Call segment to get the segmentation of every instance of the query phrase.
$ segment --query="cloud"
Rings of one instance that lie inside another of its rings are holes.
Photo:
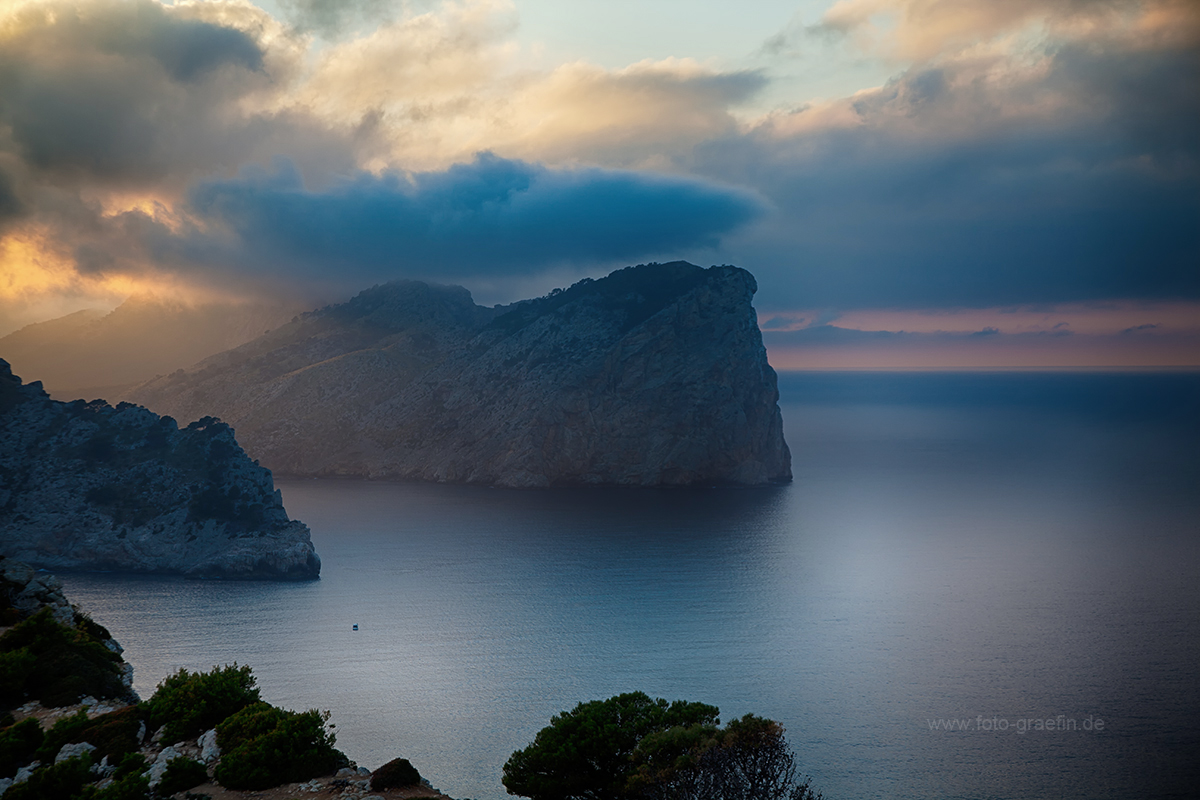
[[[686,59],[645,61],[614,70],[580,62],[530,69],[513,36],[520,18],[505,0],[391,5],[294,0],[289,7],[301,25],[338,39],[319,41],[242,0],[164,5],[152,0],[49,0],[12,6],[0,15],[0,238],[30,277],[0,280],[10,293],[101,286],[110,294],[158,281],[228,281],[235,275],[283,283],[336,279],[357,284],[401,274],[441,278],[476,275],[493,286],[654,257],[733,262],[756,272],[761,306],[783,309],[920,308],[1200,297],[1200,8],[1173,0],[1012,0],[854,0],[833,5],[820,32],[908,62],[892,80],[846,97],[791,106],[755,118],[749,105],[778,88],[769,71],[724,69]]]
[[[686,168],[688,150],[697,143],[736,132],[740,126],[731,109],[751,99],[769,83],[766,75],[756,70],[718,71],[689,59],[646,60],[614,71],[583,62],[566,63],[548,71],[523,70],[511,39],[519,22],[509,3],[478,0],[392,21],[366,35],[326,48],[296,91],[303,104],[328,121],[377,113],[382,134],[391,145],[388,161],[422,169],[442,168],[486,149],[508,156],[551,163],[676,170]]]
[[[839,35],[849,37],[863,50],[889,58],[912,62],[924,62],[949,53],[979,48],[981,44],[1018,34],[1043,33],[1072,36],[1086,35],[1120,25],[1148,10],[1155,14],[1186,16],[1185,0],[1009,0],[838,0],[825,13],[817,25],[791,29],[772,39],[777,49],[790,37]]]
[[[258,9],[230,2],[165,6],[151,0],[86,0],[74,3],[63,1],[20,5],[0,22],[0,151],[21,161],[27,181],[58,186],[178,192],[191,177],[286,153],[304,162],[308,170],[352,168],[360,142],[352,125],[334,126],[313,117],[305,109],[267,101],[285,92],[298,73],[301,53],[276,21]]]
[[[20,217],[25,210],[25,206],[16,194],[12,179],[0,168],[0,232],[2,232],[6,222]]]
[[[970,55],[909,68],[886,85],[839,100],[769,116],[746,133],[703,144],[694,151],[696,171],[727,182],[741,181],[763,193],[779,212],[748,236],[731,238],[722,253],[733,262],[754,265],[764,290],[759,298],[777,306],[884,307],[986,306],[1013,303],[1052,303],[1109,298],[1200,298],[1200,141],[1200,42],[1165,34],[1162,39],[1135,34],[1122,39],[1059,42],[1036,53]]]
[[[181,280],[211,286],[240,277],[279,284],[307,280],[354,289],[365,282],[403,275],[480,275],[495,279],[677,254],[678,249],[710,249],[729,233],[762,216],[765,205],[753,190],[731,188],[708,178],[611,169],[657,161],[670,165],[684,147],[738,129],[728,107],[755,93],[767,79],[754,72],[721,73],[689,61],[644,62],[616,72],[576,63],[538,74],[513,69],[510,39],[516,21],[510,3],[488,0],[446,5],[423,15],[405,12],[373,31],[321,47],[249,4],[231,0],[168,6],[149,0],[47,0],[11,8],[0,24],[0,219],[23,255],[3,268],[26,273],[5,281],[7,294],[28,305],[47,292],[111,293]],[[307,2],[292,10],[319,15],[334,7]],[[473,156],[496,147],[509,157]]]
[[[714,246],[722,236],[762,215],[763,203],[752,194],[692,178],[672,178],[601,169],[554,169],[486,154],[443,171],[416,173],[357,173],[321,190],[308,190],[290,161],[278,159],[272,172],[252,167],[233,179],[207,181],[192,187],[188,197],[189,223],[176,231],[139,211],[123,214],[118,223],[127,237],[138,238],[155,262],[181,269],[217,270],[230,265],[242,274],[339,281],[353,286],[392,278],[535,273],[563,263],[590,264],[670,253],[682,247]]]
[[[395,0],[278,0],[279,7],[300,30],[317,32],[329,38],[335,37],[355,22],[366,23],[383,21],[393,16],[400,3]]]

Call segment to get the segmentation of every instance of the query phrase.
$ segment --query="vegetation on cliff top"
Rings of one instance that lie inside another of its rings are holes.
[[[779,723],[749,714],[720,728],[717,707],[700,703],[654,699],[639,691],[577,705],[572,711],[555,716],[527,747],[514,753],[504,767],[503,782],[509,793],[540,800],[820,800],[821,794],[813,792],[807,780],[798,779],[795,759]]]
[[[159,779],[152,779],[146,755],[157,756],[160,743],[190,742],[214,728],[221,755],[213,774],[227,788],[262,789],[330,774],[352,762],[335,747],[335,735],[327,728],[328,712],[293,712],[262,703],[251,668],[234,664],[199,673],[182,669],[161,682],[152,697],[141,703],[122,681],[124,662],[106,630],[70,606],[27,609],[13,603],[24,596],[26,587],[46,588],[43,579],[21,565],[26,582],[4,580],[0,588],[0,614],[12,625],[0,638],[0,791],[8,800],[148,800],[188,789],[211,779],[208,767],[194,759],[172,758],[161,765]],[[15,716],[29,711],[31,700],[44,707],[75,705],[86,695],[99,702],[135,703],[92,716],[83,710],[61,718],[47,731],[34,717],[16,721]],[[64,758],[63,747],[72,747],[75,755]],[[53,595],[54,603],[64,603],[60,593]],[[72,625],[55,619],[56,611]]]

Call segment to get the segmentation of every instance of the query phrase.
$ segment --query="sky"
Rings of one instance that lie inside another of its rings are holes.
[[[0,7],[0,333],[87,307],[111,308],[131,294],[228,303],[271,296],[319,306],[388,279],[413,278],[465,285],[485,305],[533,296],[631,264],[681,259],[746,267],[759,281],[755,302],[772,362],[778,369],[1200,366],[1200,4],[1190,0],[691,0],[294,0],[163,2],[156,0],[6,0]]]

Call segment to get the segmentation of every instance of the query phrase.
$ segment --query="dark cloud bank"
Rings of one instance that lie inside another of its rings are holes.
[[[563,264],[586,265],[714,246],[722,235],[762,215],[764,204],[752,193],[704,179],[598,169],[557,169],[483,154],[441,172],[368,174],[354,167],[383,144],[372,135],[373,119],[336,129],[298,108],[245,113],[256,95],[284,92],[296,66],[274,57],[251,34],[145,0],[84,3],[31,9],[0,47],[0,225],[27,214],[51,228],[84,273],[129,272],[151,266],[220,282],[246,277],[253,283],[310,279],[348,289],[397,277],[449,277],[533,273]],[[113,190],[175,193],[183,198],[165,219],[134,211],[108,217],[88,195]],[[375,13],[370,3],[347,8],[319,1],[290,4],[304,24],[334,26],[350,16]]]
[[[108,0],[87,4],[59,3],[57,17],[35,9],[0,42],[0,232],[31,219],[71,246],[80,269],[97,273],[154,267],[215,280],[340,283],[346,290],[393,277],[457,278],[526,276],[567,264],[582,267],[683,256],[739,263],[759,276],[761,307],[976,306],[1121,298],[1200,300],[1200,52],[1194,43],[1133,46],[1100,42],[1058,45],[1036,76],[996,82],[967,62],[914,67],[880,90],[852,100],[856,126],[760,126],[687,147],[692,177],[600,169],[561,169],[484,154],[440,172],[369,174],[355,168],[387,150],[370,114],[337,127],[296,106],[256,106],[253,97],[284,95],[297,67],[244,30],[191,18],[188,9]],[[170,221],[136,211],[107,217],[92,198],[109,190],[151,191],[181,198]],[[296,0],[291,9],[314,27],[346,24],[336,4]],[[365,20],[375,6],[364,2],[350,10]]]
[[[439,172],[373,175],[361,172],[320,191],[307,190],[292,162],[277,158],[272,170],[246,169],[235,179],[200,182],[188,194],[189,211],[205,224],[180,233],[129,214],[130,229],[137,227],[157,261],[198,268],[214,263],[234,264],[241,272],[320,278],[335,274],[363,282],[407,276],[530,274],[554,264],[633,258],[645,254],[715,244],[718,236],[762,215],[762,204],[754,195],[698,180],[592,169],[556,170],[481,153],[471,162]]]
[[[916,67],[852,106],[859,125],[779,137],[769,128],[702,146],[697,155],[698,171],[723,180],[742,180],[764,194],[779,210],[766,228],[730,247],[738,262],[754,264],[774,303],[808,306],[970,306],[1121,298],[1200,299],[1200,50],[1191,45],[1152,51],[1079,45],[1062,46],[1049,55],[1049,72],[1038,80],[994,85],[953,65]],[[1066,100],[1060,113],[1011,111]]]

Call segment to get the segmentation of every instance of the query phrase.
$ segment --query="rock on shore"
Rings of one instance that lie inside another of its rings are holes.
[[[308,314],[257,340],[135,389],[131,396],[148,407],[186,420],[213,413],[234,424],[247,451],[278,472],[296,475],[349,475],[489,484],[497,486],[763,484],[791,480],[790,454],[784,441],[775,373],[768,364],[751,299],[757,286],[750,273],[735,267],[703,268],[676,262],[633,267],[525,302],[492,309],[474,305],[467,290],[408,281],[373,287],[346,303]]]
[[[216,419],[202,419],[181,430],[172,419],[124,402],[113,408],[103,401],[63,403],[49,399],[38,381],[25,386],[0,359],[0,554],[46,568],[181,574],[196,577],[291,579],[317,578],[321,566],[305,524],[289,520],[269,471],[250,460],[238,445],[230,428]]]

